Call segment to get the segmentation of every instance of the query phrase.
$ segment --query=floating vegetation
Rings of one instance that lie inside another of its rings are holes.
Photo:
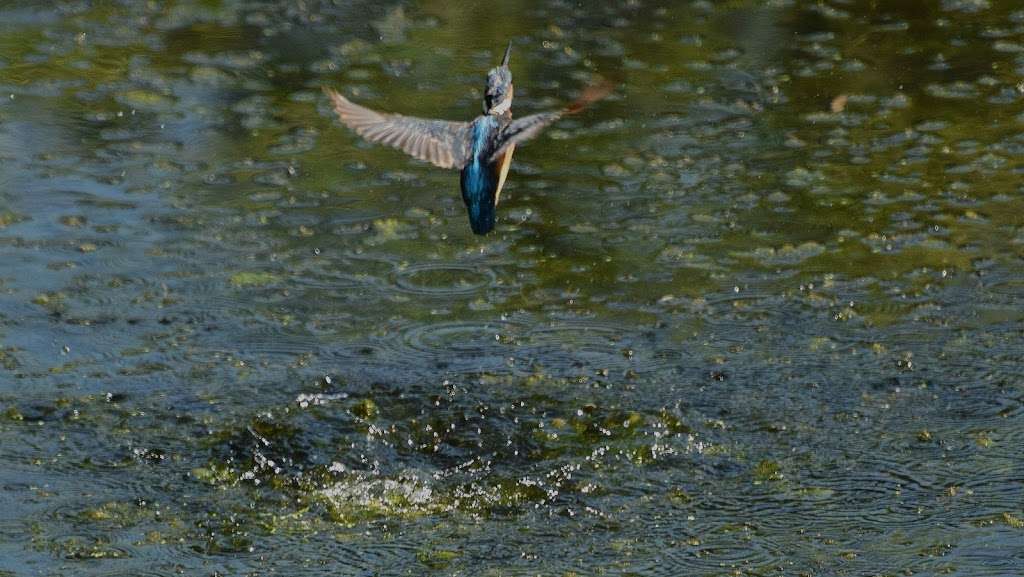
[[[231,285],[241,288],[252,287],[260,287],[274,283],[278,280],[278,276],[273,273],[264,271],[245,271],[235,273],[230,277],[229,281]]]

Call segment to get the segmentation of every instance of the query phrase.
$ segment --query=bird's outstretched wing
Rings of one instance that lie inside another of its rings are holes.
[[[468,161],[470,154],[470,123],[409,117],[397,114],[381,113],[354,103],[333,89],[325,87],[324,92],[331,99],[334,109],[342,123],[367,140],[397,148],[416,158],[427,161],[439,167],[461,169]]]
[[[493,162],[499,158],[512,146],[535,137],[545,128],[565,115],[578,113],[590,104],[606,96],[614,86],[609,83],[603,83],[587,87],[579,99],[569,106],[560,110],[538,113],[522,117],[512,121],[501,131],[489,160]]]

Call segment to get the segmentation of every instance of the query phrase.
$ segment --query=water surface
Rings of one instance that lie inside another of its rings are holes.
[[[840,1],[566,3],[555,0],[501,2],[195,2],[6,2],[0,14],[0,575],[1007,575],[1024,573],[1024,12],[1007,1],[939,0],[910,4]],[[612,96],[518,149],[493,235],[476,238],[469,228],[454,174],[361,142],[333,119],[319,88],[331,85],[370,107],[461,120],[478,114],[483,78],[512,38],[517,116],[562,105],[600,77],[619,85]]]

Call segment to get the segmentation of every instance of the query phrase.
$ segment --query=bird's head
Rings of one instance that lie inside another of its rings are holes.
[[[508,66],[512,45],[511,40],[507,47],[501,64],[488,72],[483,107],[485,114],[503,114],[510,109],[513,95],[512,75]]]

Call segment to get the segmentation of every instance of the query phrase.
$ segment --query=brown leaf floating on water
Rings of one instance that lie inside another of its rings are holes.
[[[836,114],[840,113],[844,111],[848,102],[848,95],[840,94],[833,98],[830,104],[830,108],[831,112]]]

